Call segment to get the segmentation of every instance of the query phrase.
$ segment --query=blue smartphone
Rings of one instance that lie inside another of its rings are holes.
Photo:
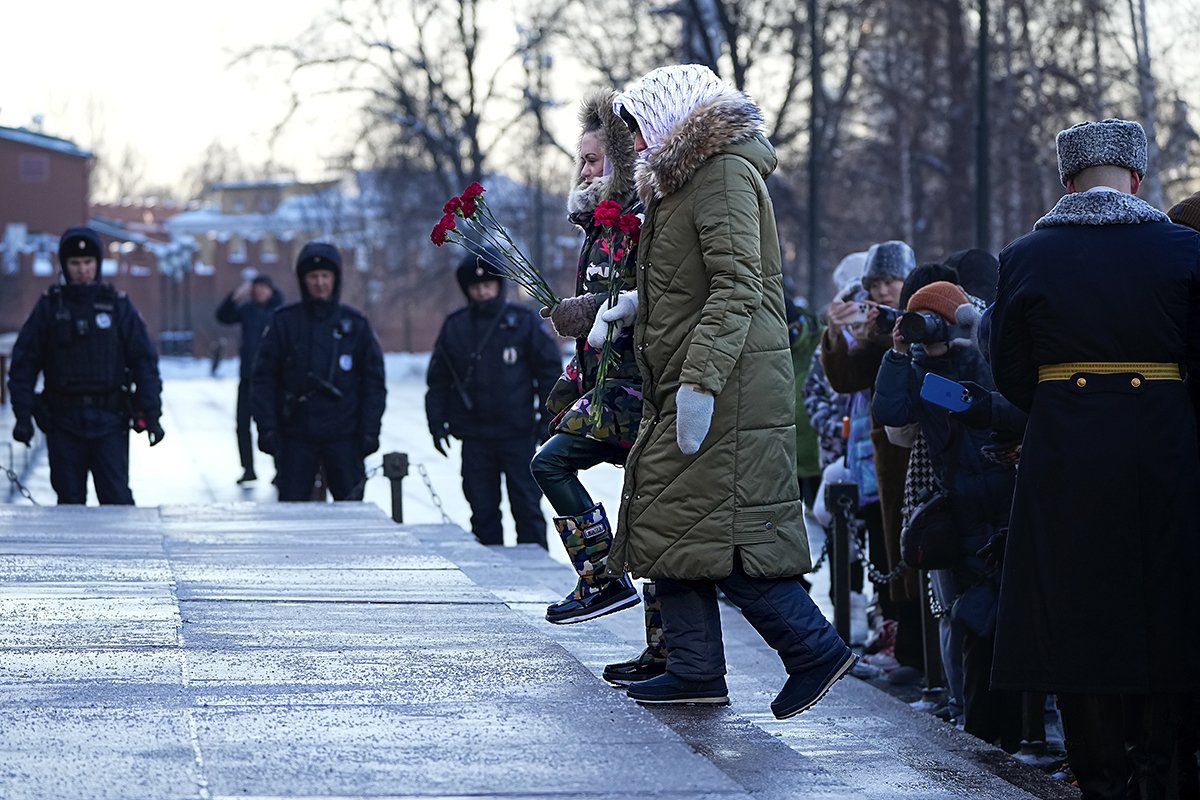
[[[959,383],[930,372],[925,375],[919,395],[925,400],[953,412],[960,412],[965,410],[971,405],[972,397],[969,391]]]

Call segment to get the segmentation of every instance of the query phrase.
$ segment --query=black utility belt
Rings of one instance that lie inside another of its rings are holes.
[[[128,394],[123,391],[118,390],[113,392],[97,394],[46,394],[46,401],[53,408],[57,410],[81,408],[98,408],[111,411],[126,410]]]

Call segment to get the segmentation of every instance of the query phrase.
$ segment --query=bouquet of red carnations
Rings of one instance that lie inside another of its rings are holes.
[[[635,214],[622,214],[621,204],[611,200],[605,200],[598,204],[594,212],[594,223],[599,227],[608,229],[600,238],[601,250],[608,254],[610,267],[609,272],[608,301],[603,308],[611,308],[617,301],[619,294],[624,288],[622,264],[636,252],[635,248],[640,236],[641,219]],[[599,356],[595,383],[589,397],[589,422],[594,425],[599,424],[601,415],[601,397],[608,369],[614,359],[612,342],[616,326],[609,325]]]
[[[473,182],[458,196],[452,197],[443,207],[444,215],[431,232],[431,240],[437,247],[451,241],[493,265],[500,274],[525,288],[533,298],[548,308],[553,308],[559,301],[539,271],[519,248],[495,217],[483,197],[485,189],[479,182]]]

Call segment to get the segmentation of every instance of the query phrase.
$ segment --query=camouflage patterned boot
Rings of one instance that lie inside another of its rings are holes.
[[[642,583],[647,647],[633,660],[606,665],[601,676],[614,686],[623,686],[657,677],[665,672],[667,652],[664,642],[661,613],[661,606],[657,598],[655,583],[651,580],[647,580]]]
[[[575,590],[564,599],[547,607],[546,620],[554,624],[567,624],[581,622],[636,605],[640,601],[637,592],[628,576],[615,579],[603,577],[606,560],[612,541],[612,534],[609,522],[601,505],[597,504],[583,514],[575,517],[555,517],[553,521],[579,578]]]

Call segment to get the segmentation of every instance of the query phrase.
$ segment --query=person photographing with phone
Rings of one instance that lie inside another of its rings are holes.
[[[993,692],[989,687],[1000,573],[976,554],[1006,524],[1015,481],[1015,469],[988,459],[982,449],[992,443],[990,427],[969,427],[952,408],[966,413],[973,401],[972,385],[990,393],[993,385],[989,367],[969,331],[979,317],[965,292],[953,283],[938,280],[916,291],[892,328],[892,347],[881,361],[871,411],[882,424],[899,427],[917,422],[926,441],[938,484],[947,495],[957,536],[958,554],[946,569],[931,570],[931,578],[941,583],[943,598],[954,598],[950,605],[951,624],[959,627],[963,638],[964,717],[965,731],[1014,753],[1019,748],[1021,735],[1021,701],[1018,692]]]
[[[832,301],[827,314],[828,326],[821,339],[820,360],[832,390],[847,395],[873,392],[881,361],[892,343],[891,326],[879,331],[880,307],[898,308],[905,281],[917,266],[915,254],[908,244],[895,240],[874,244],[868,249],[861,281],[862,294]],[[870,560],[881,572],[889,573],[900,564],[899,539],[906,472],[910,450],[891,443],[882,424],[869,413],[869,437],[873,457],[877,500],[860,509],[861,518],[866,522]],[[919,675],[925,665],[921,631],[920,585],[913,570],[879,590],[880,608],[885,619],[895,621],[894,657],[898,667],[906,667],[909,675]],[[852,417],[857,408],[852,401]]]

